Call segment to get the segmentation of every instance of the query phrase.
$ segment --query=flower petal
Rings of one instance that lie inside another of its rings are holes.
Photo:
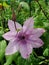
[[[18,29],[22,29],[22,26],[17,22],[15,22],[15,23],[14,25],[14,22],[15,21],[9,20],[8,23],[9,29],[12,31],[16,31],[17,28]],[[15,28],[15,24],[17,25],[16,26],[16,30]]]
[[[21,31],[22,27],[17,21],[16,23],[16,27],[19,31],[20,29]]]
[[[22,57],[24,58],[28,58],[30,54],[32,51],[31,44],[30,46],[27,42],[27,44],[21,44],[20,47],[20,52]]]
[[[17,41],[10,41],[6,49],[5,55],[9,55],[13,54],[18,51],[19,47],[19,43],[18,45]]]
[[[18,32],[10,32],[12,31],[5,33],[3,36],[3,38],[7,39],[5,40],[10,40],[14,38],[17,33]]]
[[[10,31],[16,31],[14,23],[14,21],[10,20],[8,20],[8,24]]]
[[[24,22],[23,29],[25,31],[33,28],[34,22],[32,18],[32,17],[28,19]]]
[[[30,41],[28,41],[27,44],[28,54],[30,55],[31,54],[33,49],[32,45]]]
[[[42,28],[35,28],[37,29],[33,29],[26,32],[26,33],[32,35],[30,36],[37,38],[35,37],[39,37],[46,31]]]
[[[28,58],[28,52],[26,44],[21,44],[20,47],[20,52],[22,57],[24,58]]]
[[[34,38],[36,37],[32,38],[30,36],[30,40],[29,38],[31,45],[32,43],[33,48],[38,48],[42,46],[43,46],[44,42],[39,38]]]

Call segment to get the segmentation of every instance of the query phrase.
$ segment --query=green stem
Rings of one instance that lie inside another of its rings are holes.
[[[48,20],[49,20],[49,17],[47,16],[47,12],[44,11],[41,5],[38,0],[35,0],[38,4],[43,13]]]
[[[4,30],[3,25],[3,21],[2,14],[2,10],[1,12],[1,17],[2,21],[1,22],[2,30]]]
[[[3,14],[5,13],[3,5],[3,4],[2,2],[2,7],[0,15],[1,15],[1,21],[2,19],[1,23],[2,29],[4,32],[5,23]]]
[[[33,54],[38,58],[38,56],[33,50]]]
[[[30,9],[29,14],[30,12],[29,17],[31,17],[31,0],[29,0],[29,5]]]

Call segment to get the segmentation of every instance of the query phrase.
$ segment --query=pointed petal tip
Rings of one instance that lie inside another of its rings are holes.
[[[5,55],[10,55],[7,53],[5,53]]]
[[[5,51],[5,55],[12,55],[16,53],[17,52],[12,52],[14,53],[10,52],[12,53]]]
[[[11,31],[16,31],[14,23],[14,21],[10,20],[8,20],[8,26]]]
[[[44,32],[47,31],[43,28],[37,28],[40,30]]]
[[[45,28],[43,31],[44,32],[46,32]]]
[[[47,32],[46,31],[46,30],[42,28],[43,33]]]
[[[31,56],[29,55],[23,56],[21,55],[24,59],[27,59]]]
[[[4,33],[2,36],[5,40],[6,38],[5,34]]]
[[[9,53],[6,51],[5,50],[5,55],[11,55],[15,53]]]
[[[31,18],[26,19],[26,21],[24,21],[23,30],[26,31],[27,31],[33,28],[34,26],[34,22],[33,17],[29,17]]]
[[[30,18],[28,18],[29,21],[29,19],[34,21],[32,16],[31,18],[30,16]]]
[[[3,38],[9,41],[9,40],[13,39],[16,34],[16,33],[10,31],[2,35]]]
[[[5,53],[5,55],[12,55],[12,53]]]
[[[10,20],[8,20],[8,24],[9,26],[9,22],[13,20],[8,19]]]
[[[4,39],[4,34],[2,36]]]
[[[13,53],[8,52],[6,48],[5,53],[5,55],[12,55]]]

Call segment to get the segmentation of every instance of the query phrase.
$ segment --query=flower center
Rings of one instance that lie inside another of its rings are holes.
[[[25,39],[25,36],[22,36],[21,39]]]
[[[28,39],[29,35],[26,34],[22,32],[19,32],[18,35],[18,41],[24,41]]]
[[[19,36],[20,41],[21,40],[25,40],[25,36]]]

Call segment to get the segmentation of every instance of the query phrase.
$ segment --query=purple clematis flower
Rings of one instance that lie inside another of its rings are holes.
[[[28,19],[24,22],[23,28],[19,23],[15,22],[16,26],[16,27],[15,29],[14,21],[10,20],[9,19],[8,24],[10,31],[4,34],[3,36],[7,41],[8,39],[9,43],[6,49],[6,53],[4,54],[9,55],[13,54],[18,51],[20,52],[22,57],[24,58],[28,58],[29,56],[32,52],[33,48],[38,48],[42,46],[43,44],[43,42],[39,37],[46,31],[42,28],[33,28],[34,24],[34,22],[32,18],[32,17]],[[17,31],[16,29],[17,27]]]

